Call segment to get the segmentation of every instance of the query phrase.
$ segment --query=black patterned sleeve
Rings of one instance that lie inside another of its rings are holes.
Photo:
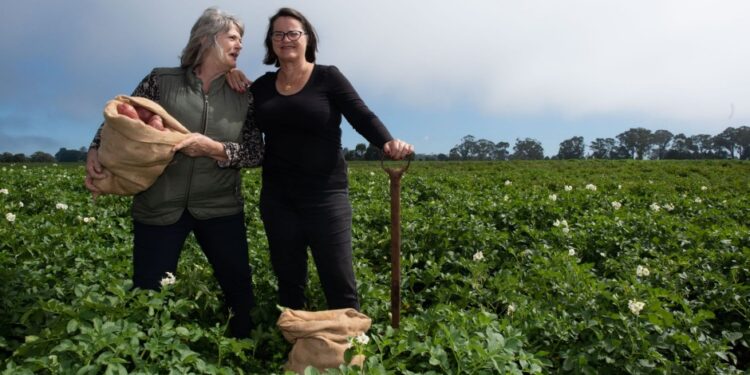
[[[134,96],[144,97],[152,100],[158,102],[160,97],[159,84],[157,76],[153,70],[152,72],[143,79],[135,89],[131,95]],[[90,148],[98,148],[101,142],[101,131],[104,124],[103,122],[98,129],[89,147]]]
[[[264,144],[261,132],[254,120],[254,104],[252,95],[248,89],[248,94],[250,97],[250,102],[245,122],[242,130],[241,143],[229,142],[223,142],[223,143],[228,160],[224,161],[218,161],[219,167],[233,167],[237,168],[248,167],[257,167],[261,165],[264,153]]]

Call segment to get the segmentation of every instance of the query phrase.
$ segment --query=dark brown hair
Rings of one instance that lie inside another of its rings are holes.
[[[271,18],[270,16],[268,28],[265,39],[266,54],[263,63],[269,65],[281,66],[280,65],[278,57],[273,50],[273,43],[272,39],[273,27],[274,22],[280,17],[290,17],[296,19],[302,24],[303,30],[307,34],[308,41],[305,53],[306,61],[314,63],[316,59],[317,45],[317,35],[315,30],[311,23],[298,11],[294,9],[285,7],[278,10]]]

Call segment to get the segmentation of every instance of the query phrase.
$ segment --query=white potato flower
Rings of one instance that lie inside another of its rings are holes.
[[[550,194],[548,198],[552,201],[553,201],[553,202],[557,200],[557,195],[555,194]]]
[[[695,203],[702,203],[702,199],[700,197],[696,197],[694,200]]]
[[[622,204],[621,203],[617,201],[613,201],[612,203],[611,201],[611,205],[615,210],[619,210],[622,206]]]
[[[557,219],[553,222],[553,226],[558,227],[567,227],[568,225],[567,221],[565,219],[561,220]]]
[[[511,315],[515,312],[517,308],[515,304],[516,303],[510,303],[507,308],[507,312],[506,314],[510,316]]]
[[[16,218],[16,215],[12,213],[6,213],[5,217],[8,222],[14,222]]]
[[[701,190],[704,191],[708,190],[708,187],[704,186],[701,186]]]
[[[167,276],[161,279],[160,283],[162,287],[166,287],[165,286],[174,284],[176,281],[176,277],[170,272],[166,272],[166,274]]]
[[[473,256],[473,260],[476,261],[480,261],[484,259],[484,256],[482,251],[477,251]]]
[[[569,185],[565,185],[564,188],[565,191],[572,191],[573,189],[573,187]]]
[[[359,344],[364,345],[368,344],[370,339],[365,333],[363,333],[355,337],[355,341]]]
[[[668,203],[663,206],[664,209],[670,212],[674,210],[675,206],[669,203]]]
[[[56,205],[56,209],[62,210],[66,210],[68,209],[68,205],[64,203],[57,203]]]
[[[8,189],[4,188],[2,189],[0,189],[0,194],[3,194],[8,195],[9,193]]]
[[[585,189],[593,191],[596,191],[597,189],[597,187],[593,184],[587,184],[585,187]]]
[[[644,266],[640,265],[638,265],[636,269],[636,275],[639,277],[646,277],[650,275],[650,272],[648,268]]]
[[[512,185],[512,181],[508,180],[507,180],[503,183],[507,186],[508,186]]]
[[[650,205],[650,209],[655,212],[658,212],[661,208],[657,203],[653,203]]]
[[[568,255],[571,256],[575,256],[576,254],[576,250],[574,248],[570,247],[568,250]]]
[[[632,299],[628,301],[628,307],[633,314],[638,315],[639,315],[643,308],[644,308],[645,304],[644,302]]]

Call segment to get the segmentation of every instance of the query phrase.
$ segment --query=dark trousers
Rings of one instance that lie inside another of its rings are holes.
[[[232,314],[229,324],[231,334],[236,337],[248,337],[252,325],[250,314],[254,301],[249,260],[244,214],[240,214],[205,220],[197,220],[186,210],[176,223],[169,225],[148,225],[134,221],[133,283],[136,287],[155,290],[159,290],[161,279],[165,277],[167,271],[175,274],[180,253],[188,234],[192,231],[212,267],[225,298],[225,302]],[[176,275],[178,281],[181,275]],[[181,277],[190,277],[188,274]]]
[[[359,310],[360,306],[357,295],[352,259],[352,242],[351,231],[352,211],[347,189],[343,189],[301,193],[281,186],[268,184],[264,181],[260,199],[260,211],[269,244],[271,262],[278,281],[279,304],[293,309],[304,309],[306,302],[304,291],[308,280],[307,265],[309,246],[319,276],[329,309],[334,309],[351,307]]]

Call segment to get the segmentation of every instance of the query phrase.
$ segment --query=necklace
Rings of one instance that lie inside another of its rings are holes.
[[[306,69],[302,69],[301,73],[297,76],[290,80],[288,79],[284,79],[284,83],[282,84],[282,88],[284,92],[292,90],[292,88],[296,87],[301,79],[305,77],[306,73]],[[286,76],[286,74],[283,74],[283,76]],[[282,74],[279,75],[281,78]]]

